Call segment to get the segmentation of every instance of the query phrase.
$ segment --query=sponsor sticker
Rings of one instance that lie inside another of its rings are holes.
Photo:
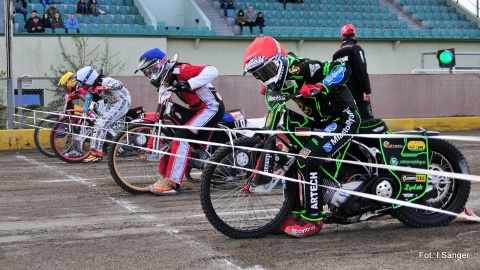
[[[311,152],[311,150],[306,148],[303,148],[299,153],[299,155],[303,157],[304,158],[306,158]]]
[[[397,166],[399,163],[397,158],[393,157],[391,157],[390,160],[390,165],[395,166]]]
[[[425,142],[423,141],[409,141],[407,145],[407,149],[411,151],[424,151],[426,148]]]
[[[403,148],[404,146],[405,145],[397,144],[392,144],[388,141],[384,141],[386,142],[383,142],[383,146],[386,148]]]
[[[296,127],[295,130],[295,136],[302,137],[306,137],[310,136],[311,129],[310,128],[306,128]]]
[[[328,152],[327,153],[331,152],[333,147],[331,143],[330,142],[328,142],[326,143],[321,147],[326,151],[324,152]]]

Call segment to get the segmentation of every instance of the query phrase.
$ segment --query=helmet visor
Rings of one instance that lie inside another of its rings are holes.
[[[269,62],[263,66],[251,72],[251,73],[255,78],[260,80],[264,82],[272,78],[277,75],[278,69],[279,67],[276,61],[271,61]]]
[[[163,66],[160,66],[158,62],[156,63],[147,68],[143,70],[144,75],[148,78],[151,79],[156,79],[160,74],[163,68]]]

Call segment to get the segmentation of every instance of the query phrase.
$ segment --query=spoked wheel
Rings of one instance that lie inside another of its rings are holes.
[[[232,238],[257,238],[262,237],[276,230],[292,208],[297,189],[295,184],[287,181],[285,187],[280,180],[270,192],[258,193],[253,193],[249,190],[252,183],[252,172],[241,168],[254,169],[261,152],[253,150],[238,149],[232,150],[232,146],[225,146],[216,151],[209,160],[216,164],[208,163],[203,172],[201,186],[201,202],[204,213],[211,224],[221,233]],[[258,138],[245,137],[234,141],[234,145],[262,149],[263,145]],[[231,167],[235,164],[235,168]]]
[[[62,160],[69,163],[79,163],[89,156],[90,141],[89,137],[92,137],[93,127],[93,123],[86,120],[86,124],[82,124],[83,120],[77,117],[66,117],[58,122],[54,127],[50,135],[50,142],[55,155]]]
[[[162,155],[158,152],[169,152],[171,146],[169,141],[161,140],[158,145],[157,151],[152,151],[152,146],[146,147],[154,140],[153,134],[158,134],[153,126],[140,124],[132,127],[126,132],[122,132],[116,137],[108,152],[109,159],[108,164],[110,172],[115,182],[124,190],[132,194],[140,194],[149,192],[148,186],[156,182],[159,175],[158,171],[160,155]]]
[[[58,114],[50,114],[40,121],[40,122],[34,131],[34,139],[35,145],[39,152],[48,157],[56,157],[55,153],[51,147],[50,138],[51,133],[53,128],[56,124],[59,118]]]
[[[471,181],[439,176],[429,175],[429,187],[430,191],[425,195],[428,199],[424,200],[420,199],[413,202],[432,207],[456,213],[460,213],[464,208],[468,199],[471,187]],[[435,171],[469,174],[469,167],[462,153],[452,144],[444,140],[429,139],[429,148],[430,170]],[[404,224],[411,227],[433,227],[447,225],[456,217],[454,216],[436,212],[406,207],[400,207],[395,212],[395,216]]]

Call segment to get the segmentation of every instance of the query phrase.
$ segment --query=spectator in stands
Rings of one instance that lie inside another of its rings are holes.
[[[65,28],[67,34],[69,31],[69,29],[74,29],[78,32],[76,33],[80,33],[79,28],[79,24],[74,14],[70,14],[70,18],[67,20]]]
[[[97,0],[89,0],[87,5],[89,9],[89,12],[95,16],[98,16],[99,12],[99,2],[98,4]]]
[[[26,25],[28,34],[29,33],[44,32],[45,32],[45,29],[43,25],[38,16],[36,16],[30,21],[29,21],[28,25]]]
[[[77,3],[77,13],[80,14],[87,14],[89,13],[87,5],[88,4],[84,1],[86,0],[79,0]]]
[[[245,14],[245,18],[246,22],[245,24],[249,27],[250,31],[250,34],[253,35],[253,28],[255,25],[255,21],[256,15],[254,11],[252,6],[249,6]]]
[[[63,21],[59,13],[55,13],[52,22],[52,29],[53,33],[58,33],[58,31],[64,31],[66,32],[65,26]]]
[[[348,67],[352,70],[352,75],[346,84],[354,97],[361,116],[362,121],[368,120],[374,118],[370,101],[370,97],[371,91],[369,77],[367,70],[367,64],[364,51],[361,46],[357,45],[355,25],[349,24],[345,24],[341,29],[342,44],[339,50],[336,51],[333,56],[333,61],[340,61],[345,62]]]
[[[25,29],[28,29],[28,27],[27,27],[29,23],[31,23],[33,20],[33,18],[38,17],[37,12],[37,10],[32,10],[30,18],[28,19],[27,20],[24,26]]]
[[[261,12],[260,11],[257,15],[257,16],[255,20],[255,25],[259,27],[260,31],[260,36],[263,36],[263,29],[265,26],[265,20],[263,16],[263,13]]]
[[[46,13],[50,19],[50,22],[53,18],[55,13],[59,13],[61,14],[57,7],[56,6],[55,2],[51,2],[50,6],[51,7],[47,9]]]
[[[241,8],[237,14],[235,21],[235,24],[239,26],[240,28],[240,34],[243,34],[243,27],[244,27],[246,22],[244,12]]]
[[[221,5],[221,8],[225,9],[224,10],[224,16],[227,17],[227,10],[230,9],[236,10],[234,2],[230,0],[222,0],[220,1]]]
[[[44,28],[52,28],[51,19],[51,17],[50,19],[47,13],[44,13],[43,18],[42,17],[41,21],[44,26]]]
[[[27,12],[26,8],[27,6],[27,2],[26,4],[25,0],[14,0],[13,5],[13,6],[15,13],[20,13],[24,15],[24,19],[26,22],[27,18],[26,17],[28,12]]]
[[[46,7],[46,6],[51,4],[52,2],[52,0],[43,0],[41,1],[44,7]]]

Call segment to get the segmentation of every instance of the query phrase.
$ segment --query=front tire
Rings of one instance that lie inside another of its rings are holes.
[[[150,192],[148,186],[155,183],[158,179],[159,173],[158,174],[159,160],[154,156],[159,154],[151,151],[152,149],[147,147],[149,141],[152,136],[158,135],[154,126],[150,125],[137,124],[133,126],[126,132],[119,133],[114,139],[114,143],[110,147],[108,151],[108,162],[109,170],[115,182],[124,190],[132,194],[141,194]],[[165,152],[169,150],[169,141],[165,141],[160,147],[159,151]]]
[[[79,163],[89,156],[90,152],[90,141],[88,137],[92,136],[93,128],[93,122],[87,121],[84,125],[82,119],[73,116],[69,116],[59,121],[54,127],[50,136],[50,142],[55,155],[60,159],[68,163]]]
[[[229,237],[238,239],[263,237],[277,229],[285,218],[292,208],[297,189],[294,183],[286,181],[285,189],[281,181],[269,193],[250,193],[249,188],[252,183],[252,172],[241,168],[254,169],[260,156],[261,151],[238,149],[233,150],[231,146],[225,146],[217,150],[209,160],[214,163],[208,163],[202,174],[201,191],[201,204],[208,221],[220,232]],[[259,138],[245,137],[234,141],[234,145],[260,149],[264,147]],[[234,159],[237,167],[233,169]]]
[[[414,202],[420,202],[424,205],[456,213],[460,213],[464,209],[470,193],[471,185],[471,181],[431,175],[429,178],[429,186],[433,186],[436,192],[435,196],[425,201],[421,199]],[[462,153],[452,144],[448,141],[437,139],[429,139],[429,148],[430,170],[456,173],[469,174],[469,168],[466,160]],[[394,216],[407,226],[420,228],[433,227],[448,225],[456,216],[430,211],[407,207],[400,207],[394,211]]]

